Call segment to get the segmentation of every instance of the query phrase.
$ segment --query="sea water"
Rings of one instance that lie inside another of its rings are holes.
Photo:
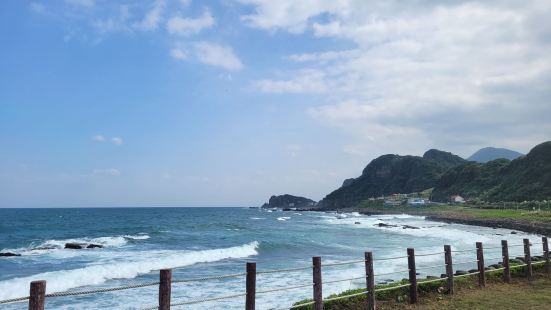
[[[533,255],[541,254],[540,237],[519,232],[513,234],[508,230],[428,221],[422,217],[406,215],[384,215],[368,216],[355,213],[342,214],[318,212],[279,211],[243,208],[124,208],[76,209],[0,209],[0,251],[20,253],[20,257],[0,257],[0,300],[28,295],[29,283],[34,280],[47,280],[47,293],[113,287],[158,281],[159,269],[173,268],[173,280],[181,280],[245,272],[245,262],[257,262],[257,271],[285,268],[310,267],[312,256],[322,256],[322,264],[363,259],[364,251],[372,251],[375,259],[406,256],[406,247],[414,247],[419,254],[443,252],[443,244],[451,244],[455,250],[473,250],[454,254],[455,261],[476,260],[475,241],[482,241],[487,248],[499,247],[501,239],[507,239],[513,245],[522,243],[522,238],[529,238],[534,241]],[[46,307],[50,309],[139,309],[156,305],[158,298],[158,286],[120,291],[68,297],[47,298]],[[245,276],[233,278],[173,284],[171,301],[176,302],[245,293]],[[311,269],[288,273],[258,274],[257,279],[257,291],[312,283]],[[301,299],[312,298],[312,289],[305,288],[257,295],[257,309],[284,308]],[[324,281],[361,277],[365,273],[363,263],[322,268]],[[421,269],[419,277],[444,273],[444,254],[417,257],[417,266],[438,266],[430,269]],[[185,306],[186,309],[243,309],[244,297]],[[374,268],[377,275],[407,269],[407,259],[377,261]],[[365,285],[364,278],[323,285],[324,296]],[[63,248],[66,242],[98,243],[104,248],[75,250]],[[488,264],[500,261],[500,249],[488,249],[486,255]],[[408,278],[405,273],[377,277],[377,282]],[[0,309],[26,309],[25,302],[6,305],[0,305]],[[511,247],[510,257],[522,256],[522,247]],[[472,263],[454,267],[465,270],[477,267]],[[418,228],[403,228],[404,224]]]

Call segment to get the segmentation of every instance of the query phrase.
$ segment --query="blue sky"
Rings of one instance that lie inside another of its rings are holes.
[[[320,199],[347,178],[357,176],[370,160],[384,153],[421,155],[427,148],[440,148],[466,157],[483,146],[508,147],[525,153],[534,145],[550,138],[551,126],[549,122],[551,73],[551,25],[547,17],[551,10],[548,1],[464,2],[455,0],[443,6],[434,1],[421,1],[405,5],[392,1],[138,1],[62,0],[54,1],[3,1],[0,12],[0,207],[185,206],[247,206],[260,204],[274,194],[290,193]]]

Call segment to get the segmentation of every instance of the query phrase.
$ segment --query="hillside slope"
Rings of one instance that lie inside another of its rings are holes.
[[[453,167],[467,163],[467,161],[451,153],[432,149],[426,152],[422,157],[416,156],[384,155],[377,158],[370,162],[363,171],[361,176],[352,180],[347,180],[345,185],[329,194],[323,200],[318,203],[319,208],[326,209],[352,207],[361,201],[369,198],[396,193],[407,193],[421,191],[435,186],[443,173]]]
[[[512,150],[501,148],[487,147],[479,150],[472,155],[468,159],[469,161],[473,161],[481,163],[486,163],[498,159],[504,159],[513,160],[524,155],[520,153]]]

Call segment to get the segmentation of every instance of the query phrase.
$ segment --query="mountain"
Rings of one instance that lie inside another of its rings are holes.
[[[551,140],[536,146],[526,155],[510,161],[506,159],[498,159],[484,163],[469,162],[455,167],[444,173],[436,185],[432,193],[432,199],[436,201],[447,201],[451,195],[458,194],[467,198],[476,198],[486,201],[513,201],[536,200],[546,200],[551,198]]]
[[[276,196],[275,195],[270,197],[269,202],[262,205],[262,208],[310,208],[315,206],[316,202],[310,199],[303,197],[295,196],[287,194]]]
[[[502,148],[486,147],[477,151],[467,159],[470,161],[473,161],[481,163],[485,163],[494,160],[502,158],[512,160],[524,155],[520,153],[512,150]]]
[[[363,171],[361,176],[354,179],[349,179],[345,181],[342,187],[327,195],[323,200],[318,203],[318,207],[324,209],[328,209],[348,207],[353,207],[361,201],[373,197],[395,193],[405,193],[418,192],[435,186],[443,173],[453,167],[467,163],[467,161],[451,153],[432,149],[425,153],[422,157],[416,156],[403,156],[390,154],[381,156],[375,159],[368,164]]]

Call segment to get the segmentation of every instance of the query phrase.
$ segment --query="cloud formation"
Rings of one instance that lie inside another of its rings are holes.
[[[167,23],[167,30],[170,34],[177,35],[187,36],[198,33],[204,29],[212,28],[215,24],[215,21],[210,12],[211,11],[206,10],[201,17],[195,18],[191,18],[179,16],[175,16],[170,18]]]
[[[272,31],[284,31],[321,38],[350,41],[354,47],[344,50],[325,50],[289,56],[289,60],[300,67],[286,71],[286,77],[266,77],[251,84],[263,93],[330,93],[323,104],[308,108],[308,114],[322,123],[348,132],[356,141],[345,147],[345,151],[364,155],[385,153],[389,151],[418,152],[430,146],[447,147],[452,150],[459,144],[477,146],[500,142],[503,146],[524,149],[541,141],[544,132],[551,132],[551,124],[540,115],[551,115],[550,95],[551,75],[551,23],[546,16],[551,13],[551,3],[547,1],[490,1],[478,2],[466,1],[440,2],[350,1],[263,1],[241,1],[254,6],[254,13],[241,17],[249,26]],[[537,123],[540,129],[520,124]]]
[[[240,70],[243,66],[242,62],[236,55],[231,47],[226,45],[220,45],[213,43],[205,41],[201,41],[193,44],[193,46],[196,56],[200,62],[206,64],[223,68],[227,70],[235,71]]]

